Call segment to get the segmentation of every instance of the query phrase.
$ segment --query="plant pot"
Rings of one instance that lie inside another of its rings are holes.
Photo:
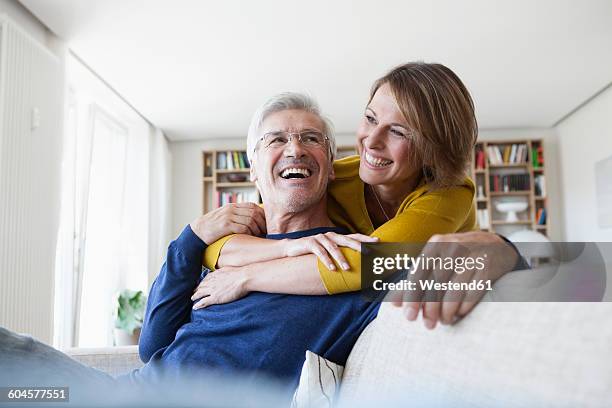
[[[140,328],[134,330],[133,334],[131,335],[124,330],[115,328],[114,331],[114,342],[115,346],[119,346],[138,345],[139,337],[141,332]]]

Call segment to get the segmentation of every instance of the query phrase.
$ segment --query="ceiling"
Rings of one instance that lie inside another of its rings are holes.
[[[245,135],[252,112],[273,93],[290,90],[307,92],[316,97],[335,124],[337,132],[353,132],[360,117],[372,82],[395,64],[415,60],[443,63],[453,69],[464,81],[474,97],[481,128],[550,127],[612,81],[612,0],[438,0],[434,1],[296,0],[21,0],[22,4],[65,41],[74,52],[151,122],[164,130],[170,140],[187,140]]]

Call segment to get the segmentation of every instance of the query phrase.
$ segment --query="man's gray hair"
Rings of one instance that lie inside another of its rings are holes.
[[[250,162],[252,163],[256,147],[260,137],[259,132],[263,122],[270,114],[286,110],[300,110],[312,113],[320,118],[324,127],[323,131],[329,140],[331,161],[336,157],[336,142],[331,121],[321,113],[319,106],[315,100],[309,96],[304,94],[292,92],[286,92],[274,96],[262,105],[254,114],[250,124],[247,139],[247,155]]]

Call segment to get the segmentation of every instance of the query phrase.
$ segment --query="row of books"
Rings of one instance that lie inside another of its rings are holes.
[[[486,229],[490,228],[489,211],[486,209],[478,209],[477,212],[477,217],[478,223],[481,229]]]
[[[546,209],[544,208],[539,208],[536,214],[536,218],[538,226],[539,225],[546,225],[546,216],[547,218]]]
[[[529,174],[514,174],[510,175],[492,175],[489,177],[490,185],[490,190],[493,192],[525,191],[530,189],[530,178]]]
[[[487,152],[489,164],[496,165],[508,164],[527,163],[527,157],[528,149],[526,144],[513,144],[511,145],[499,145],[487,146]],[[476,157],[477,161],[478,157]]]
[[[242,151],[228,151],[226,152],[217,152],[217,169],[248,169],[250,166],[246,152]]]
[[[229,203],[235,203],[250,202],[259,203],[259,196],[257,192],[258,191],[246,192],[215,191],[215,206],[219,207]]]
[[[534,181],[534,188],[536,196],[546,197],[546,189],[545,176],[542,174],[535,176]]]

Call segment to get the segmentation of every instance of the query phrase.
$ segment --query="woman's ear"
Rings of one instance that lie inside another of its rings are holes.
[[[250,169],[249,173],[250,175],[250,181],[252,182],[256,182],[257,180],[256,170],[255,169],[254,162],[252,161],[250,165]]]

